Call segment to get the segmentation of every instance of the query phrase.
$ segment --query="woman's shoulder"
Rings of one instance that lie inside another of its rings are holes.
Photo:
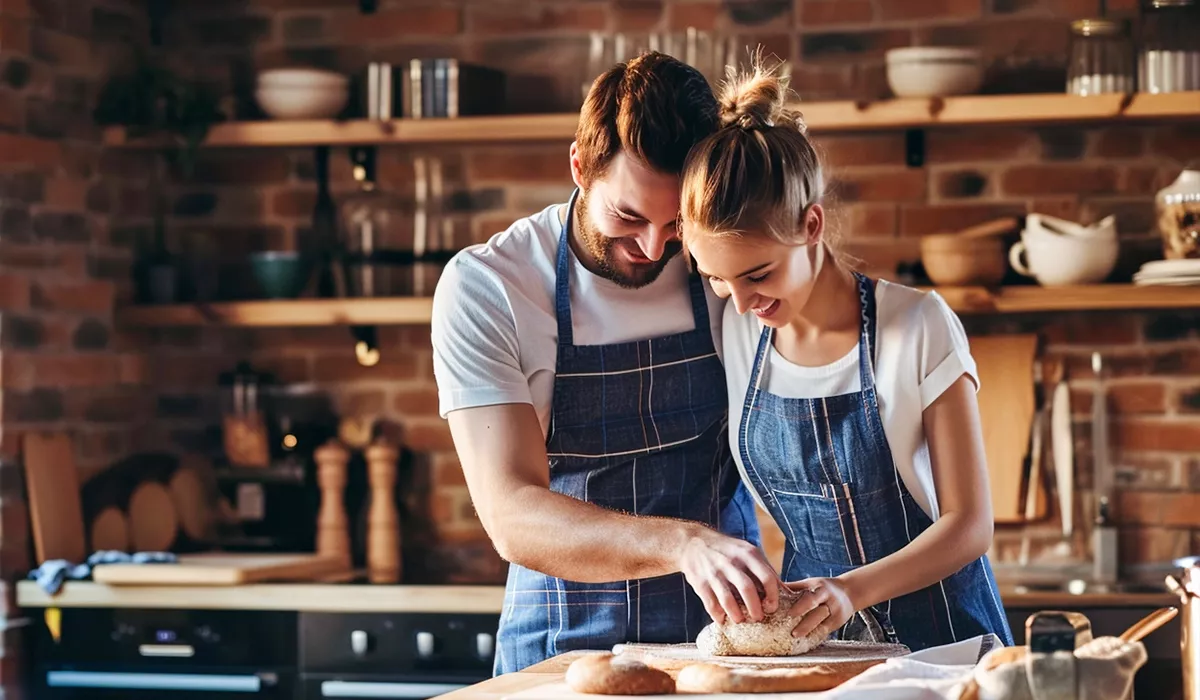
[[[941,295],[934,290],[924,290],[906,285],[885,280],[878,280],[876,286],[876,300],[878,307],[879,322],[881,326],[896,327],[908,331],[931,327],[961,326],[960,321],[957,315]]]

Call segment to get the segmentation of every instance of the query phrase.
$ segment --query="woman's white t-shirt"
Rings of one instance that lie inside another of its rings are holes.
[[[875,377],[882,423],[894,462],[909,492],[930,518],[936,521],[939,511],[929,454],[921,412],[966,372],[978,391],[979,382],[968,339],[959,319],[940,295],[880,280],[876,285],[877,316]],[[808,367],[792,364],[772,348],[764,370],[764,390],[785,398],[820,398],[861,391],[858,344],[844,357],[826,366]],[[732,302],[725,307],[723,327],[723,350],[729,397],[729,435],[734,456],[743,478],[762,507],[761,498],[747,477],[740,455],[738,434],[750,373],[763,326],[754,314],[738,315]]]

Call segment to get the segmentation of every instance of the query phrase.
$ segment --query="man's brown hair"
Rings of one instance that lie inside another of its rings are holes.
[[[687,154],[693,145],[716,131],[719,125],[717,101],[706,79],[695,69],[679,60],[658,52],[648,52],[627,62],[618,64],[596,78],[583,104],[576,136],[583,180],[586,184],[602,176],[613,158],[622,150],[658,171],[670,174],[681,174]]]

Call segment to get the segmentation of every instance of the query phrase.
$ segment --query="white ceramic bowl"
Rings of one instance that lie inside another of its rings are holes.
[[[255,92],[256,100],[265,113],[276,119],[329,119],[338,115],[346,105],[348,98],[348,88],[344,87],[324,88],[259,86]]]
[[[280,68],[261,71],[257,76],[257,87],[292,87],[297,88],[310,87],[339,88],[348,86],[348,78],[342,74],[331,71],[311,68]]]
[[[933,97],[968,94],[978,91],[983,82],[983,70],[981,54],[977,49],[945,47],[907,47],[888,51],[886,55],[886,69],[889,86],[897,97]]]

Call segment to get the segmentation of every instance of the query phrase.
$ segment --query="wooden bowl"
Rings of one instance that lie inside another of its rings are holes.
[[[999,284],[1007,272],[1007,259],[1004,238],[999,236],[971,237],[958,234],[930,234],[922,237],[920,247],[922,262],[929,278],[937,285],[954,286],[994,286]]]

